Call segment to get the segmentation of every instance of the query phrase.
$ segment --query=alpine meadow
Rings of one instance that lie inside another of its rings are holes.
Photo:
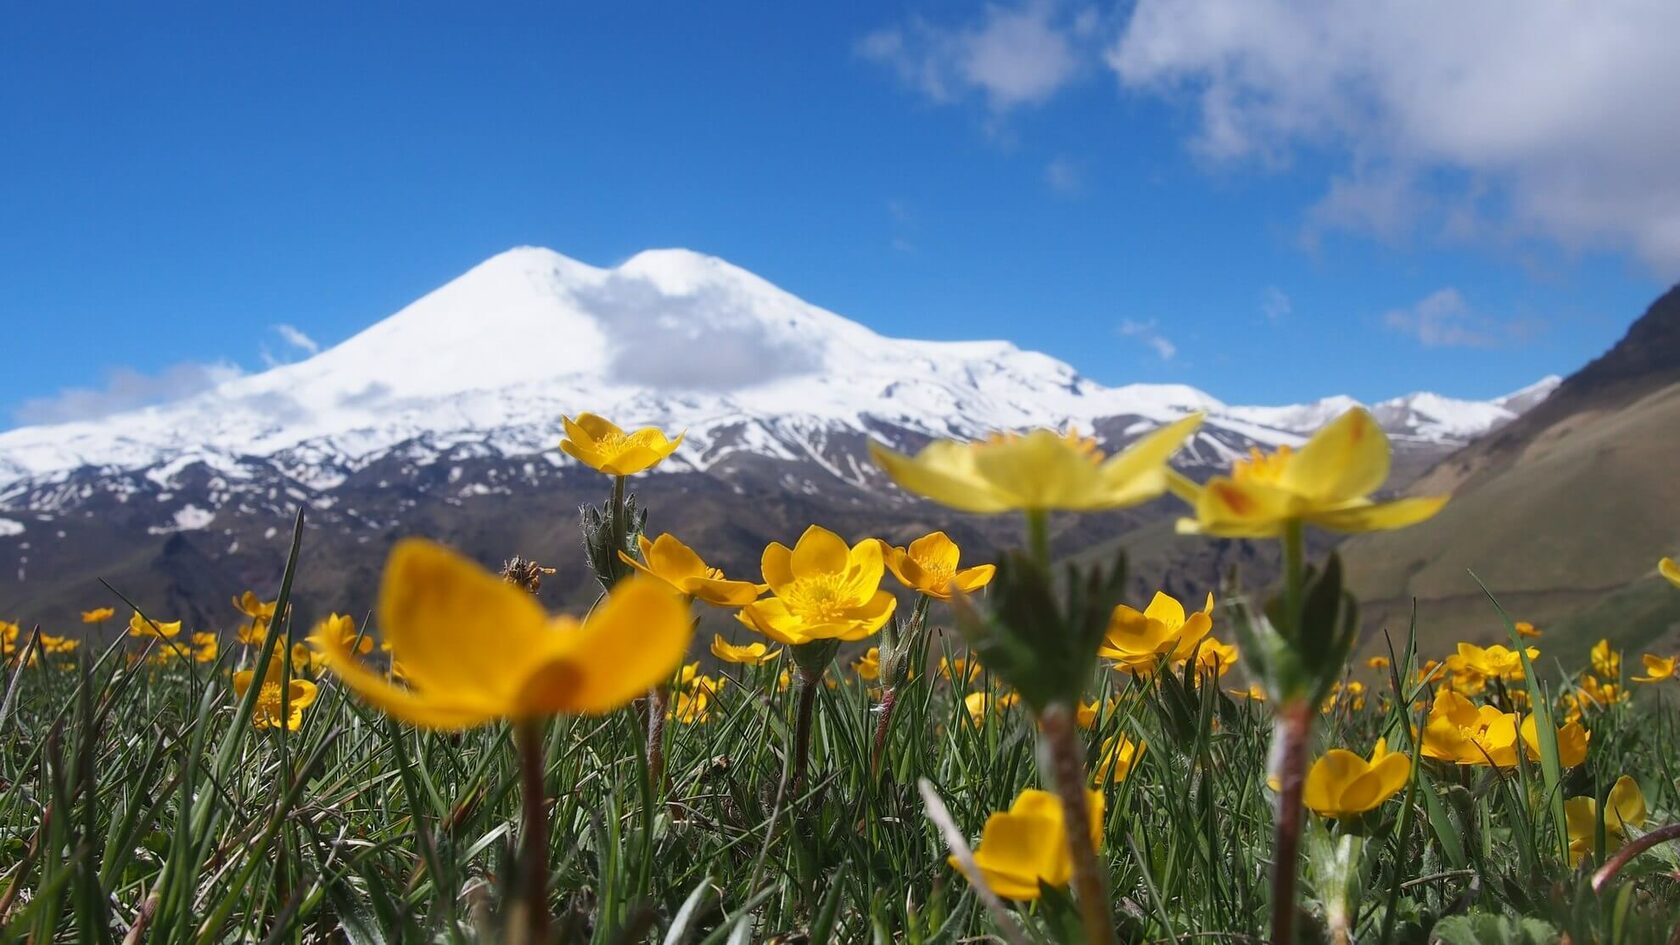
[[[14,3],[0,12],[0,919],[7,945],[1680,945],[1680,55],[1680,0],[899,0],[886,4],[202,3]]]

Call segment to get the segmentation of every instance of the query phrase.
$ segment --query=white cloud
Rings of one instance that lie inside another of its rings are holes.
[[[1087,55],[1085,48],[1097,28],[1094,13],[1087,9],[1064,11],[1048,0],[1039,0],[1015,7],[988,4],[978,23],[958,26],[938,25],[916,16],[903,26],[885,28],[865,36],[856,47],[859,55],[892,68],[904,83],[937,103],[953,103],[978,92],[995,113],[1019,106],[1044,102],[1076,78]]]
[[[1176,356],[1177,348],[1175,344],[1159,332],[1157,320],[1152,319],[1142,322],[1129,319],[1124,319],[1117,329],[1121,336],[1134,339],[1152,349],[1162,361],[1170,361]]]
[[[1049,161],[1045,169],[1045,182],[1056,193],[1065,196],[1076,196],[1084,192],[1085,186],[1084,172],[1081,164],[1065,156],[1059,156]]]
[[[303,331],[290,324],[281,323],[273,326],[284,342],[311,357],[320,352],[320,345]]]
[[[1540,328],[1533,320],[1493,318],[1477,311],[1455,287],[1445,287],[1434,292],[1407,308],[1390,310],[1383,315],[1383,323],[1389,329],[1410,336],[1426,347],[1494,347],[1525,340]]]
[[[1268,321],[1273,322],[1279,321],[1292,313],[1293,309],[1292,300],[1283,290],[1276,286],[1269,286],[1262,290],[1260,304],[1261,311]]]
[[[1680,60],[1671,47],[1680,30],[1680,4],[1667,0],[1478,0],[1365,0],[1140,0],[1107,60],[1128,89],[1192,96],[1202,119],[1192,147],[1212,161],[1248,159],[1276,167],[1307,151],[1339,163],[1324,198],[1309,214],[1308,229],[1356,229],[1391,238],[1425,227],[1451,239],[1471,233],[1511,240],[1540,235],[1570,248],[1605,247],[1630,250],[1663,275],[1680,274],[1680,123],[1673,120],[1673,104],[1680,95]]]
[[[13,411],[13,420],[21,425],[58,423],[93,419],[147,406],[167,402],[201,392],[244,375],[242,369],[226,360],[210,363],[184,362],[167,367],[157,374],[146,374],[129,367],[119,367],[108,372],[103,386],[94,388],[80,387],[66,388],[55,394],[26,400]]]

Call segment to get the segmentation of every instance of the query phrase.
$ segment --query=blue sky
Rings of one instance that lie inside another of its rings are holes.
[[[1061,357],[1102,382],[1187,382],[1234,403],[1293,402],[1341,392],[1372,400],[1419,389],[1483,398],[1580,365],[1608,346],[1680,270],[1680,138],[1660,111],[1680,83],[1661,40],[1676,4],[1487,3],[1525,21],[1518,30],[1490,15],[1460,24],[1451,3],[1336,5],[1326,0],[1142,0],[1135,4],[622,4],[584,14],[556,5],[359,4],[12,6],[0,35],[0,308],[9,352],[0,426],[114,410],[340,341],[500,249],[538,244],[599,265],[648,247],[682,246],[724,257],[809,300],[896,336],[1005,339]]]

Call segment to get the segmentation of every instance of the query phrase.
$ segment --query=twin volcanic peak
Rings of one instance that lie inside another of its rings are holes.
[[[251,463],[260,460],[309,493],[330,490],[352,473],[400,450],[421,462],[465,446],[494,455],[564,462],[555,449],[562,415],[590,409],[627,423],[687,431],[688,442],[667,470],[707,470],[740,453],[815,465],[859,485],[869,478],[835,444],[874,434],[907,446],[929,436],[974,437],[997,429],[1078,425],[1117,446],[1149,427],[1200,409],[1209,419],[1183,460],[1189,465],[1223,463],[1247,446],[1293,443],[1353,402],[1343,397],[1282,408],[1231,406],[1183,385],[1100,386],[1056,359],[1000,341],[930,342],[889,338],[802,300],[721,259],[683,250],[644,251],[615,268],[596,268],[547,249],[525,247],[499,254],[353,337],[308,359],[239,378],[182,400],[92,420],[0,432],[0,509],[45,509],[75,499],[54,486],[76,476],[142,473],[166,493],[181,472],[201,464],[223,478],[222,499],[235,494]],[[1453,447],[1510,420],[1557,383],[1551,378],[1506,399],[1476,403],[1421,393],[1372,406],[1390,433],[1425,446]]]

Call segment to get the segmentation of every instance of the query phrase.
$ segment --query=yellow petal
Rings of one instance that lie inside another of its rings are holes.
[[[1108,490],[1108,498],[1113,507],[1129,506],[1158,496],[1170,487],[1179,494],[1188,480],[1171,471],[1166,462],[1200,426],[1204,415],[1197,412],[1151,432],[1103,463],[1098,473]]]
[[[994,487],[998,493],[1009,497],[1014,508],[1033,510],[1063,509],[1078,510],[1104,507],[1105,500],[1097,467],[1088,454],[1061,435],[1049,430],[1035,429],[1021,436],[976,448],[973,461],[976,472]]]
[[[1336,510],[1310,513],[1303,517],[1308,521],[1325,529],[1343,532],[1359,532],[1391,530],[1407,527],[1433,517],[1448,501],[1448,496],[1402,498],[1396,501],[1350,507]]]
[[[1617,833],[1625,834],[1625,827],[1642,829],[1647,816],[1646,802],[1637,783],[1627,775],[1621,775],[1608,794],[1606,806],[1606,817],[1607,827],[1614,827]]]
[[[615,710],[671,676],[688,648],[692,625],[688,607],[661,582],[636,575],[619,583],[578,629],[549,631],[567,635],[566,647],[524,682],[519,702],[529,711],[601,714]]]
[[[1665,557],[1659,560],[1658,569],[1660,574],[1676,586],[1680,588],[1680,565],[1673,558]]]
[[[342,641],[328,639],[323,642],[322,656],[326,667],[363,700],[387,715],[417,727],[444,730],[459,730],[489,723],[501,717],[498,705],[485,703],[481,699],[461,698],[470,694],[445,691],[423,694],[393,685],[383,674],[371,671],[347,650]]]
[[[761,560],[761,569],[764,580],[773,593],[783,593],[795,582],[791,564],[792,550],[778,542],[773,542],[764,549]]]
[[[1279,481],[1280,487],[1319,503],[1337,503],[1366,496],[1376,491],[1388,477],[1390,465],[1390,448],[1387,438],[1373,417],[1364,408],[1356,407],[1347,411],[1313,435],[1286,463]]]
[[[455,691],[511,703],[522,681],[518,660],[548,651],[551,644],[546,615],[530,595],[440,545],[420,539],[406,539],[395,546],[388,562],[379,596],[380,629],[417,689],[429,692]]]
[[[946,571],[955,571],[960,558],[960,549],[943,531],[936,531],[911,542],[907,549],[908,556],[920,565]]]
[[[898,453],[875,442],[870,443],[870,455],[902,489],[958,510],[979,513],[994,513],[1009,510],[1014,507],[975,471],[972,449],[969,445],[940,440],[930,444],[914,457]]]
[[[1296,507],[1290,494],[1264,484],[1251,481],[1238,482],[1224,477],[1214,477],[1200,490],[1196,512],[1196,527],[1203,533],[1224,537],[1240,537],[1257,538],[1281,535],[1286,521],[1295,515]]]

